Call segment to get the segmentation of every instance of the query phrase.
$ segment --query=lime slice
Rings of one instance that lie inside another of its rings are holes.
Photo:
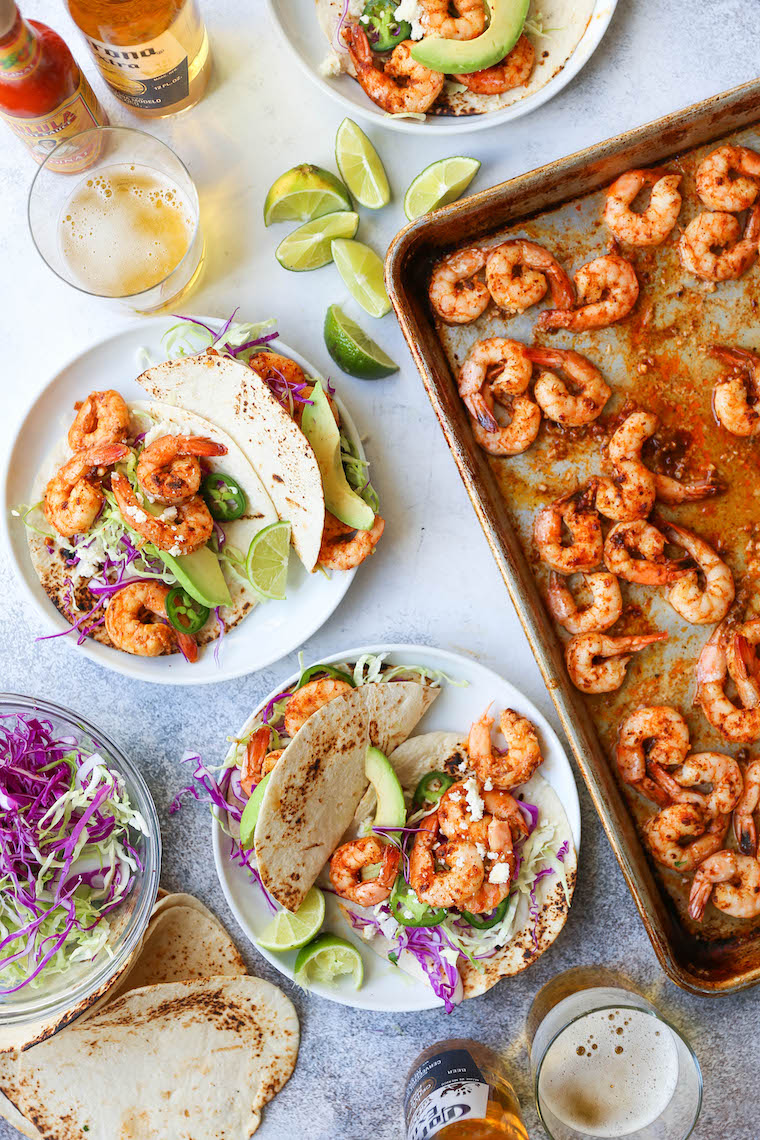
[[[352,944],[337,935],[329,934],[322,934],[300,950],[295,961],[295,979],[301,986],[313,981],[331,982],[341,975],[352,975],[356,990],[361,987],[364,975],[363,961],[359,952]]]
[[[291,529],[290,523],[286,521],[279,521],[264,528],[255,535],[251,542],[246,560],[246,573],[251,585],[265,597],[277,600],[284,600],[287,575]]]
[[[324,339],[329,354],[341,370],[349,375],[364,379],[377,379],[386,377],[398,371],[398,367],[390,357],[351,319],[344,314],[338,305],[334,304],[328,308],[324,325]]]
[[[339,127],[336,138],[336,161],[343,180],[356,201],[369,209],[380,209],[390,202],[390,189],[386,173],[379,155],[366,135],[356,123],[349,118],[345,118]]]
[[[264,206],[264,220],[266,226],[283,221],[309,221],[336,211],[351,210],[352,205],[350,197],[343,183],[331,172],[311,164],[301,164],[281,175],[269,189]]]
[[[276,249],[275,254],[280,264],[286,269],[299,272],[317,269],[332,261],[331,243],[334,238],[352,238],[356,232],[359,222],[358,214],[350,211],[340,211],[325,215],[302,225],[285,238]]]
[[[295,913],[284,910],[279,911],[267,925],[258,939],[259,945],[265,949],[277,952],[284,952],[302,947],[318,933],[325,916],[325,897],[317,887],[311,887],[302,904]]]
[[[332,243],[332,255],[339,273],[354,300],[370,315],[377,318],[384,316],[392,308],[384,285],[383,274],[383,263],[376,253],[364,244],[355,240],[345,239],[335,239]]]
[[[404,208],[407,218],[411,221],[433,210],[457,200],[465,191],[481,166],[478,160],[461,156],[456,156],[436,161],[428,166],[413,180],[406,193],[404,200]]]

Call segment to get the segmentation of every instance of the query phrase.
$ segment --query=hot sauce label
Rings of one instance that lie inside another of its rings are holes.
[[[0,118],[4,119],[17,136],[27,145],[36,161],[41,165],[60,142],[92,127],[107,125],[108,121],[106,114],[100,106],[86,78],[81,74],[79,86],[74,94],[51,113],[40,117],[26,118],[12,117],[0,110]],[[94,139],[59,156],[49,164],[49,169],[61,172],[75,172],[85,170],[99,154],[100,140]]]
[[[16,81],[25,79],[35,71],[39,64],[42,50],[41,45],[25,21],[19,19],[17,33],[0,51],[0,77],[4,81]]]

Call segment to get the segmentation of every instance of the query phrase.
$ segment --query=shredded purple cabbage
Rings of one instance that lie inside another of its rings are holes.
[[[343,0],[342,9],[338,22],[333,35],[333,46],[338,50],[347,51],[346,46],[342,38],[342,33],[343,27],[347,18],[350,4],[350,0]]]
[[[290,698],[294,695],[292,691],[283,691],[272,698],[267,704],[261,714],[261,720],[264,725],[269,725],[270,719],[273,713],[275,705],[282,700],[286,698]]]
[[[538,824],[539,816],[539,809],[534,805],[528,804],[522,801],[518,801],[518,806],[527,818],[528,830],[528,835],[532,834]]]

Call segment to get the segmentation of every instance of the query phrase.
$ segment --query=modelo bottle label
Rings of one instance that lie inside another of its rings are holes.
[[[407,1140],[428,1140],[448,1125],[466,1118],[477,1120],[486,1118],[489,1093],[489,1086],[470,1053],[463,1049],[442,1051],[418,1066],[409,1079],[404,1104]]]
[[[37,162],[41,165],[61,142],[83,131],[99,126],[107,125],[108,120],[83,73],[76,91],[51,113],[37,117],[14,117],[0,110],[0,116],[26,145]],[[97,139],[85,145],[74,148],[49,163],[48,168],[62,173],[86,170],[97,155],[101,141]]]

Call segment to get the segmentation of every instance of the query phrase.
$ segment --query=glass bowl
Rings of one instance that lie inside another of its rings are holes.
[[[75,736],[83,751],[97,751],[111,768],[122,777],[132,805],[144,817],[149,835],[133,832],[132,844],[142,865],[134,874],[132,888],[119,907],[109,913],[110,932],[107,944],[92,960],[73,964],[64,974],[55,974],[47,983],[40,974],[40,984],[26,986],[15,993],[0,995],[0,1046],[7,1035],[10,1042],[26,1045],[43,1039],[77,1017],[102,997],[125,971],[138,951],[157,895],[161,860],[160,826],[154,803],[143,777],[117,746],[102,732],[76,713],[44,700],[0,692],[0,714],[35,715],[51,724],[53,733],[58,738]]]

